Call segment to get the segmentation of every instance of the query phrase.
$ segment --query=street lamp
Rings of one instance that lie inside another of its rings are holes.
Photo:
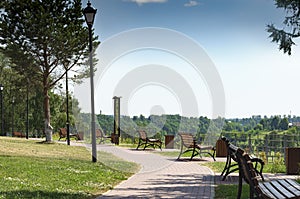
[[[1,97],[0,95],[1,99],[1,135],[5,135],[4,130],[4,114],[3,99],[3,93],[4,87],[1,83],[0,86],[0,91]]]
[[[91,131],[92,139],[92,160],[93,162],[97,162],[97,157],[96,142],[96,138],[95,119],[94,100],[94,82],[93,78],[94,76],[92,50],[93,50],[92,41],[92,28],[97,10],[92,7],[90,1],[88,1],[87,6],[83,11],[86,23],[87,23],[89,32],[89,55],[90,71],[90,75],[91,95],[91,127],[92,133]]]

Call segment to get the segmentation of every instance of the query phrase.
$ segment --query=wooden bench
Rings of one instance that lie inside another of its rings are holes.
[[[215,161],[216,161],[214,155],[215,157],[215,150],[214,146],[206,146],[198,144],[197,143],[192,134],[184,133],[179,133],[179,135],[181,138],[181,150],[177,160],[179,160],[182,154],[192,151],[192,156],[191,154],[190,160],[194,159],[192,158],[198,155],[202,158],[201,154],[206,154],[210,155],[213,159]],[[213,154],[210,152],[213,151]],[[183,149],[186,148],[186,150]]]
[[[61,138],[66,138],[67,141],[67,129],[65,128],[60,128],[59,131],[59,137],[60,135],[59,142]],[[78,134],[77,133],[75,134],[71,134],[70,132],[70,138],[73,137],[77,140],[81,139],[80,138]]]
[[[243,180],[249,184],[250,190],[249,194],[251,199],[256,198],[269,199],[283,199],[287,198],[300,199],[300,184],[295,181],[290,179],[286,179],[274,180],[266,182],[259,181],[259,176],[255,170],[252,162],[250,156],[241,149],[229,143],[229,149],[236,157],[237,162],[239,167],[239,179],[238,194],[237,198],[240,199],[242,191],[242,186]]]
[[[100,139],[99,144],[106,142],[105,141],[105,140],[110,139],[111,139],[111,136],[106,136],[102,130],[100,129],[96,129],[96,139]]]
[[[226,143],[227,151],[227,156],[226,163],[223,170],[221,174],[222,177],[223,175],[222,181],[224,181],[229,174],[239,170],[237,169],[239,169],[235,154],[230,150],[229,149],[230,142],[229,141],[226,137],[222,136],[221,140]],[[264,182],[264,178],[262,173],[265,164],[263,160],[259,158],[255,157],[251,157],[251,162],[255,164],[254,168],[257,174],[260,175],[261,178]]]
[[[136,149],[137,151],[139,147],[144,146],[143,150],[146,150],[144,149],[150,146],[154,148],[155,150],[155,146],[156,147],[160,148],[161,151],[162,149],[161,150],[162,143],[161,140],[153,138],[148,138],[147,135],[146,131],[142,130],[140,130],[138,131],[139,137],[139,142],[137,147]]]
[[[12,135],[14,137],[18,137],[22,138],[26,137],[25,134],[24,134],[21,132],[13,132]]]

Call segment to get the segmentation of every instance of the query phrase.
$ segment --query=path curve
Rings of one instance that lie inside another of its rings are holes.
[[[97,199],[109,199],[126,198],[130,199],[141,198],[197,198],[206,199],[214,197],[214,173],[207,167],[201,166],[199,161],[176,161],[175,158],[166,157],[152,153],[148,151],[129,149],[121,147],[117,147],[112,145],[98,145],[97,150],[111,153],[125,160],[134,162],[141,165],[140,171],[128,179],[124,181],[109,191],[98,197]],[[204,161],[211,161],[208,159],[204,159]]]

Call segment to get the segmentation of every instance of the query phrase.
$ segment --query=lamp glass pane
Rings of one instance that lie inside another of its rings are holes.
[[[88,24],[92,24],[93,23],[94,13],[86,13],[86,19]]]

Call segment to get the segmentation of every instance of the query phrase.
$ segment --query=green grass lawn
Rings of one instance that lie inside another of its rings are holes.
[[[121,181],[126,179],[139,170],[136,164],[123,161],[106,153],[98,152],[98,163],[92,163],[90,152],[84,147],[68,146],[64,144],[47,144],[37,141],[13,138],[0,137],[0,198],[70,198],[74,199],[78,198],[82,199],[89,198],[93,198],[110,189]]]
[[[265,164],[263,169],[263,173],[284,173],[286,172],[286,168],[285,165],[275,165],[271,163],[267,164]],[[225,162],[206,162],[201,164],[208,167],[212,169],[213,171],[217,173],[221,173],[223,170],[225,166]],[[274,170],[274,167],[276,167],[276,170]],[[259,171],[259,166],[258,169]],[[275,171],[277,172],[274,172]]]
[[[218,185],[215,190],[215,195],[214,199],[235,199],[237,196],[238,189],[238,185]],[[243,185],[241,199],[248,199],[249,197],[249,185],[245,184],[247,185]]]

